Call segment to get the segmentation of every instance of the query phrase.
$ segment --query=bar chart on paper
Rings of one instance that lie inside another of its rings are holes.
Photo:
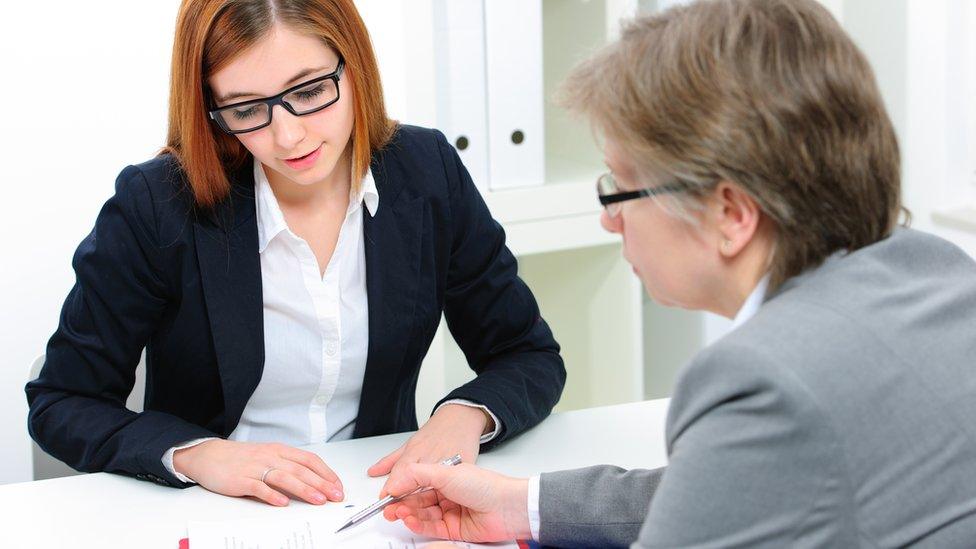
[[[193,549],[324,549],[337,546],[360,549],[422,549],[436,540],[415,535],[399,522],[391,523],[378,516],[358,526],[335,534],[337,527],[344,523],[355,509],[326,506],[281,519],[244,519],[216,522],[189,522],[188,527],[189,546]],[[488,548],[514,549],[520,546],[514,542],[494,544],[469,544],[456,542],[457,546],[465,549]]]

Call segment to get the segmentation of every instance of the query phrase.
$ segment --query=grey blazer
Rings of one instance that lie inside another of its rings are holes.
[[[701,353],[679,373],[667,420],[668,468],[649,471],[626,471],[606,466],[542,475],[540,486],[540,537],[543,544],[566,546],[704,547],[976,547],[976,264],[958,248],[934,236],[900,228],[888,239],[850,254],[834,256],[822,266],[790,280],[768,298],[755,317]]]

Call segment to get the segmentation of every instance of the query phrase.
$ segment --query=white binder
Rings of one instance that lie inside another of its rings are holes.
[[[517,187],[543,185],[545,177],[544,92],[543,83],[542,0],[484,0],[484,24],[485,30],[488,114],[488,149],[490,188],[494,190]]]
[[[477,187],[484,193],[488,190],[489,180],[487,100],[486,96],[484,0],[433,0],[434,28],[434,50],[436,73],[436,108],[437,126],[454,146]]]

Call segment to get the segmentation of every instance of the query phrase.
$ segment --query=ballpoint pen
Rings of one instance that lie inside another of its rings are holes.
[[[338,533],[360,523],[380,512],[388,505],[399,501],[410,496],[431,490],[433,488],[427,487],[418,487],[418,488],[406,494],[399,496],[388,495],[355,514],[341,527],[335,532]],[[439,462],[442,465],[453,466],[460,464],[462,460],[460,453]]]

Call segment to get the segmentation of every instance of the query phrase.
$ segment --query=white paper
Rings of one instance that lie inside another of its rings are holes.
[[[389,523],[380,514],[336,535],[335,531],[359,510],[361,506],[327,505],[309,510],[289,514],[289,518],[259,519],[254,518],[216,522],[189,522],[188,527],[188,536],[191,549],[324,549],[332,547],[375,549],[410,549],[421,548],[436,540],[415,535],[400,522]],[[491,544],[472,544],[455,542],[460,548],[517,548],[517,543]]]

